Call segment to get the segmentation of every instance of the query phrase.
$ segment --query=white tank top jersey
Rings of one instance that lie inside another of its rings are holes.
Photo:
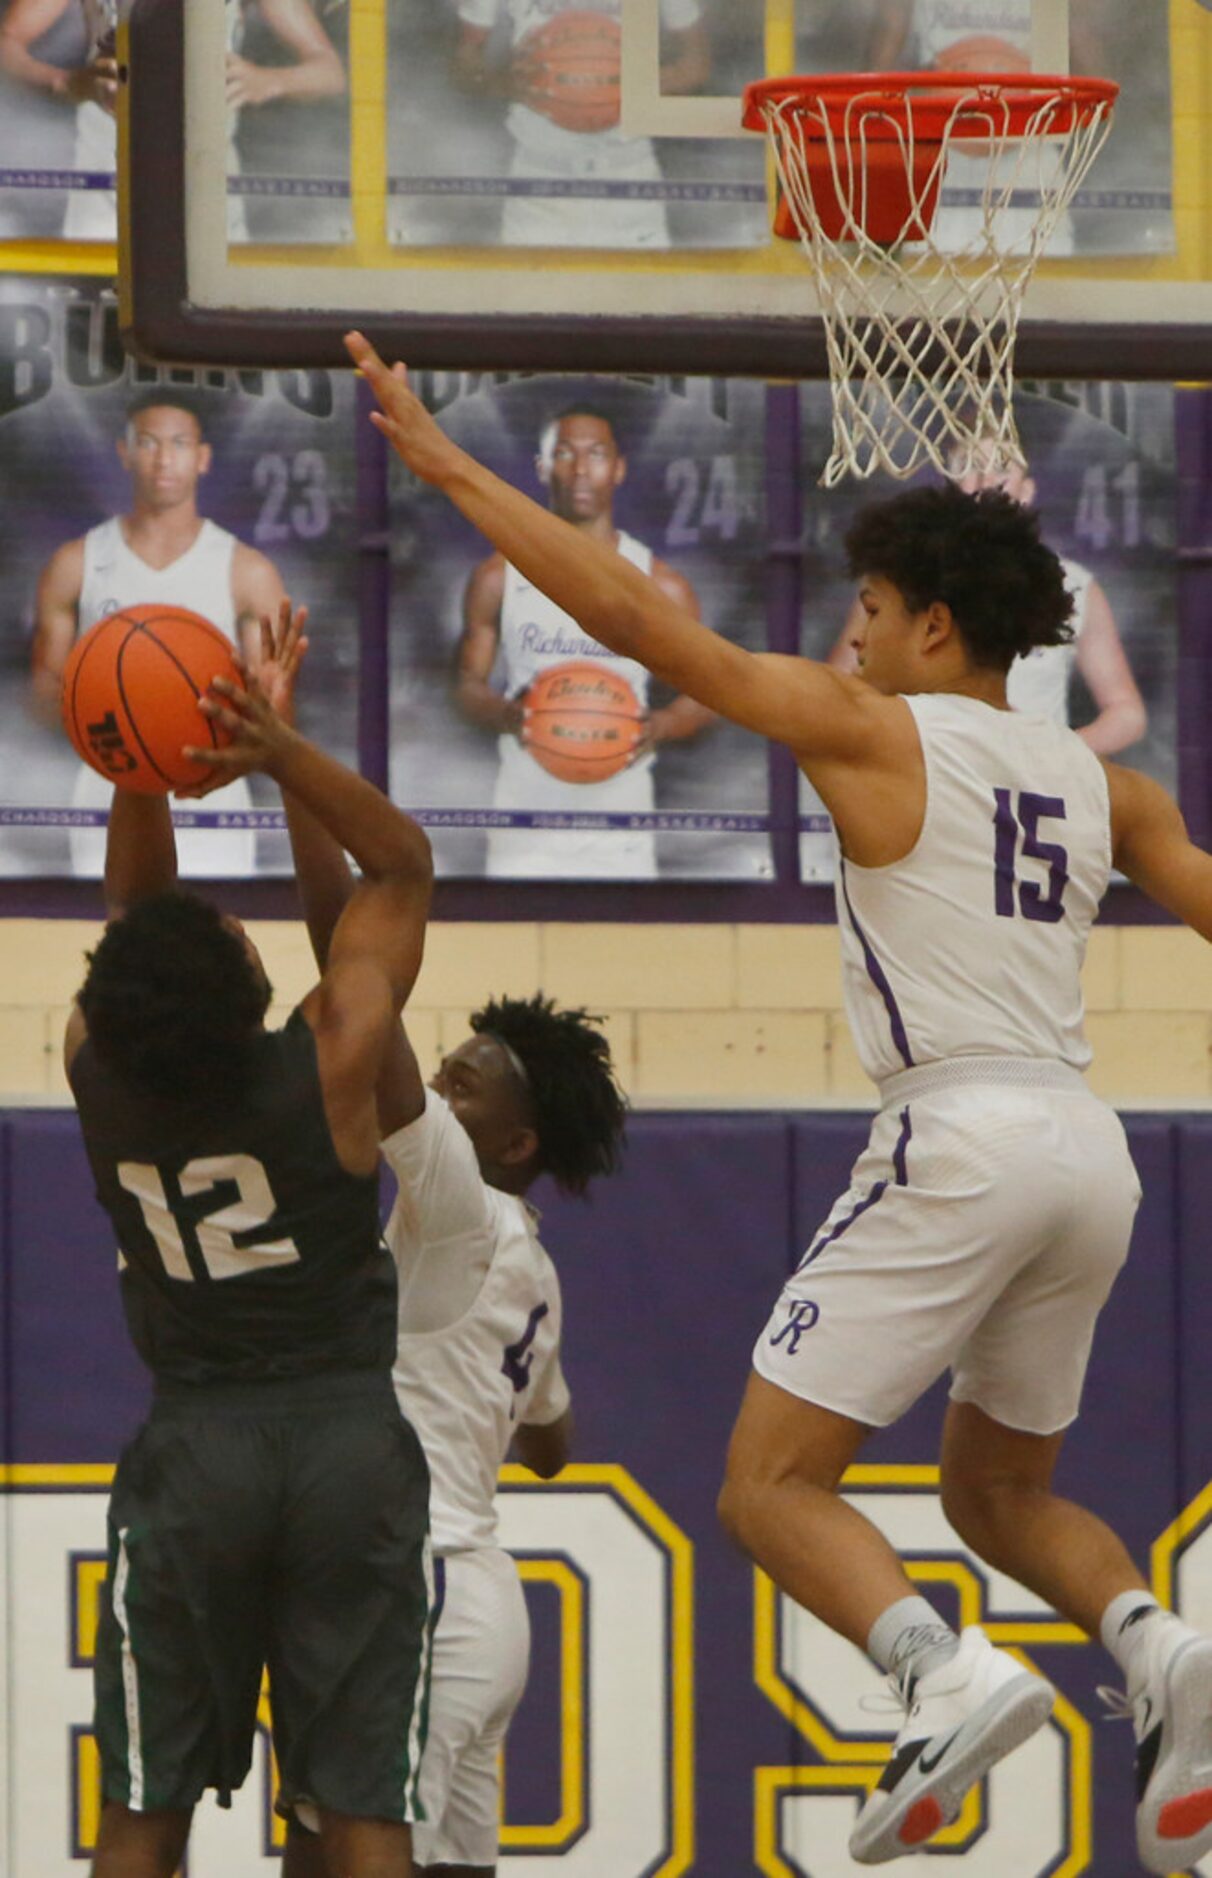
[[[114,116],[93,100],[87,100],[77,108],[74,166],[82,170],[112,172],[116,165],[116,121]],[[88,43],[87,62],[91,63],[100,56],[114,56],[119,15],[123,8],[120,0],[80,0]],[[225,0],[225,35],[227,52],[240,54],[244,38],[244,17],[243,0]],[[228,144],[229,172],[238,174],[238,159],[233,142]],[[238,119],[238,109],[228,112],[229,134],[233,133]]]
[[[505,694],[512,697],[527,689],[541,672],[570,661],[586,660],[601,664],[628,682],[643,712],[648,710],[650,678],[644,666],[605,647],[507,562],[499,625],[499,648]],[[498,739],[500,766],[494,796],[494,807],[539,810],[581,810],[587,812],[645,812],[653,809],[652,753],[613,776],[597,782],[573,783],[552,776],[537,763],[515,736]],[[652,574],[653,550],[623,531],[617,537],[617,551],[645,574]]]
[[[1077,562],[1062,559],[1066,587],[1073,597],[1073,639],[1065,645],[1040,647],[1013,661],[1007,676],[1007,698],[1012,708],[1028,715],[1047,717],[1060,724],[1069,723],[1069,690],[1079,642],[1085,624],[1087,602],[1094,577],[1092,571]]]
[[[507,128],[518,144],[540,161],[551,163],[572,152],[582,157],[590,147],[608,161],[610,153],[635,148],[636,139],[625,137],[617,125],[595,132],[574,131],[556,124],[543,114],[520,103],[512,103],[506,117]],[[458,0],[459,20],[474,27],[489,31],[502,13],[508,19],[514,49],[528,36],[563,12],[594,12],[620,21],[623,0],[594,0],[587,6],[584,0]],[[698,23],[702,15],[701,0],[659,0],[661,25],[668,31],[683,31]]]
[[[1106,888],[1111,864],[1109,793],[1103,765],[1075,733],[1055,724],[946,693],[905,697],[917,725],[925,760],[927,796],[924,824],[914,849],[902,861],[868,870],[841,859],[836,887],[847,1014],[864,1069],[878,1083],[909,1067],[967,1055],[1045,1059],[1085,1070],[1092,1056],[1084,1034],[1080,976],[1090,927]]]
[[[946,63],[946,55],[950,48],[967,38],[993,36],[1006,41],[1026,56],[1030,50],[1031,26],[1031,0],[916,0],[913,15],[919,62],[923,68]]]
[[[399,1272],[399,1338],[394,1380],[401,1408],[422,1441],[431,1472],[430,1529],[437,1554],[497,1545],[495,1497],[498,1471],[519,1424],[548,1425],[563,1416],[571,1398],[560,1367],[561,1299],[556,1270],[537,1237],[537,1217],[522,1199],[493,1190],[482,1178],[470,1139],[443,1098],[428,1090],[424,1115],[383,1142],[382,1152],[400,1187],[385,1234]]]
[[[79,632],[84,632],[98,620],[132,604],[159,603],[187,607],[208,619],[233,642],[237,642],[236,608],[232,588],[232,563],[237,541],[233,534],[204,519],[192,547],[164,568],[151,567],[127,545],[119,517],[113,517],[91,529],[85,536],[83,578],[78,606]]]

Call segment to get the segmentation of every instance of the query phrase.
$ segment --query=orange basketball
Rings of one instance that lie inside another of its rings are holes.
[[[612,776],[627,766],[643,732],[643,717],[636,695],[626,680],[603,665],[577,660],[550,668],[537,677],[526,694],[525,746],[540,765],[556,778],[573,783],[593,783]]]
[[[939,70],[993,74],[1024,73],[1032,70],[1029,56],[1011,42],[997,36],[976,34],[957,40],[938,54],[934,67]]]
[[[560,13],[525,36],[518,46],[515,58],[526,104],[565,129],[585,133],[610,129],[618,123],[620,114],[621,27],[618,20],[590,10],[575,9]]]
[[[82,636],[73,648],[63,675],[62,710],[67,735],[84,761],[118,786],[141,793],[161,794],[202,781],[206,767],[181,756],[182,745],[220,747],[230,735],[198,711],[198,701],[217,675],[239,682],[229,639],[207,619],[184,608],[142,603],[104,617]]]

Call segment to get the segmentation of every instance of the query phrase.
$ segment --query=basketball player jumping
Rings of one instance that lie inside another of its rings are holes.
[[[208,707],[235,735],[221,757],[228,770],[260,768],[293,794],[356,859],[362,877],[335,927],[323,977],[279,1031],[264,1028],[271,992],[260,957],[239,924],[175,887],[173,832],[166,799],[117,791],[110,819],[105,887],[109,917],[67,1027],[64,1055],[95,1182],[120,1244],[121,1291],[133,1342],[155,1379],[151,1414],[119,1460],[109,1511],[109,1567],[96,1648],[96,1723],[104,1801],[93,1878],[170,1878],[180,1865],[194,1806],[208,1786],[227,1804],[251,1765],[263,1668],[269,1668],[283,1794],[317,1806],[330,1868],[352,1878],[412,1878],[408,1822],[416,1816],[432,1593],[425,1458],[393,1395],[397,1283],[379,1228],[376,1088],[419,964],[433,869],[425,834],[377,790],[286,727],[252,681]],[[292,658],[299,622],[282,637],[263,672]]]
[[[198,513],[198,485],[211,466],[212,454],[196,410],[184,395],[162,386],[140,395],[130,406],[116,451],[131,484],[131,508],[59,547],[42,570],[38,585],[32,659],[33,703],[40,717],[57,728],[62,674],[75,639],[101,618],[129,605],[158,602],[186,606],[207,618],[247,654],[256,655],[261,615],[275,616],[284,588],[277,569],[269,559]],[[179,869],[184,877],[233,878],[254,871],[255,835],[247,829],[183,831],[178,840]],[[72,874],[99,879],[104,866],[105,829],[82,827],[70,830]],[[103,810],[110,802],[110,785],[89,766],[79,767],[72,807]],[[208,799],[208,810],[246,811],[253,805],[247,782],[241,777]]]
[[[509,176],[530,187],[506,198],[500,239],[505,245],[573,247],[665,248],[670,242],[664,203],[644,193],[662,181],[662,172],[650,139],[625,137],[617,124],[602,130],[571,129],[554,121],[542,106],[542,72],[536,70],[526,42],[561,13],[596,13],[616,22],[621,18],[621,0],[504,0],[456,0],[460,27],[455,70],[457,82],[474,94],[503,97],[509,101],[506,123],[514,144]],[[661,90],[666,96],[701,91],[710,73],[710,48],[698,0],[658,0],[666,51],[661,64]],[[493,63],[493,29],[501,12],[508,20],[511,52],[503,64]],[[600,185],[600,198],[570,200],[566,189],[571,179],[587,189]],[[559,192],[543,196],[544,183]]]
[[[76,107],[76,135],[73,168],[94,177],[112,177],[116,167],[116,112],[118,77],[115,43],[121,0],[12,0],[0,28],[0,69],[15,79]],[[224,0],[227,35],[226,95],[230,111],[229,175],[240,173],[234,139],[240,110],[281,99],[307,100],[341,94],[347,86],[343,64],[308,0],[259,0],[259,16],[294,58],[286,65],[258,66],[243,58],[244,0]],[[116,194],[112,185],[69,190],[63,232],[65,239],[114,242],[117,234]],[[80,7],[88,45],[83,65],[70,68],[49,64],[34,53],[34,46],[70,9]],[[235,242],[248,239],[242,197],[228,196],[228,237]]]
[[[418,1870],[449,1878],[487,1878],[496,1868],[500,1813],[499,1753],[528,1675],[529,1625],[516,1565],[499,1544],[494,1499],[498,1470],[509,1449],[541,1478],[555,1476],[567,1461],[572,1434],[571,1404],[560,1363],[561,1303],[557,1271],[537,1238],[537,1218],[524,1197],[542,1173],[573,1194],[616,1167],[625,1115],[605,1039],[581,1011],[561,1010],[539,997],[495,999],[471,1017],[471,1035],[446,1056],[427,1090],[405,1031],[397,1031],[377,1094],[382,1153],[400,1189],[385,1233],[400,1274],[399,1339],[395,1381],[402,1410],[421,1438],[431,1473],[431,1528],[438,1565],[440,1614],[434,1637],[428,1738],[420,1770],[425,1819],[412,1833]],[[354,884],[339,845],[302,801],[285,795],[300,894],[320,969]],[[283,1878],[323,1878],[327,1869],[307,1818],[295,1818],[288,1843]]]
[[[649,676],[640,662],[620,658],[513,568],[501,553],[493,553],[473,570],[464,598],[464,627],[458,655],[457,704],[469,721],[499,734],[499,765],[492,805],[499,809],[623,815],[650,812],[654,809],[654,750],[661,743],[694,737],[715,715],[683,695],[661,709],[648,710]],[[645,733],[629,766],[611,778],[585,784],[564,782],[548,773],[526,750],[525,692],[542,672],[571,660],[599,662],[628,682],[646,716]],[[614,497],[628,467],[608,414],[590,405],[574,405],[555,416],[542,432],[535,468],[551,509],[586,537],[606,545],[653,578],[678,606],[698,618],[698,602],[690,583],[637,539],[615,526]],[[651,829],[490,829],[485,870],[489,875],[517,878],[656,878],[656,841]],[[499,660],[503,671],[503,691],[490,682]]]
[[[1087,1091],[1080,971],[1088,934],[1113,864],[1172,913],[1212,940],[1212,859],[1191,844],[1177,806],[1152,779],[1100,759],[1068,728],[1008,710],[1005,677],[1014,656],[1067,637],[1072,606],[1057,557],[1039,541],[1037,516],[1002,493],[923,488],[861,512],[846,540],[865,615],[858,678],[799,658],[751,654],[710,633],[633,567],[508,487],[450,442],[395,372],[355,333],[346,343],[383,407],[376,420],[414,473],[440,488],[521,570],[607,643],[738,723],[790,747],[832,814],[842,848],[838,895],[848,1013],[865,1067],[881,1087],[882,1106],[849,1188],[808,1248],[761,1335],[730,1451],[720,1510],[729,1530],[785,1591],[888,1670],[906,1714],[888,1769],[863,1805],[850,1841],[856,1860],[875,1864],[910,1852],[956,1816],[968,1787],[1048,1718],[1054,1691],[971,1627],[958,1637],[909,1581],[888,1542],[836,1490],[871,1429],[896,1421],[943,1371],[954,1378],[942,1446],[942,1504],[971,1549],[1106,1644],[1124,1673],[1139,1746],[1138,1854],[1152,1873],[1186,1869],[1212,1847],[1212,1643],[1160,1608],[1121,1542],[1101,1520],[1051,1490],[1064,1430],[1074,1420],[1096,1318],[1126,1253],[1140,1190],[1118,1118]]]

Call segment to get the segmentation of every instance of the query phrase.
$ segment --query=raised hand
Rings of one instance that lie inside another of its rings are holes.
[[[410,469],[423,480],[438,484],[463,458],[463,453],[449,440],[410,388],[406,367],[399,363],[389,369],[363,335],[355,331],[345,335],[344,343],[352,361],[373,392],[381,409],[371,414],[371,420],[384,434]]]
[[[309,613],[306,606],[294,609],[289,598],[284,597],[280,603],[276,623],[268,613],[260,617],[260,651],[251,668],[260,690],[272,710],[289,724],[294,724],[294,693],[297,676],[310,644],[305,631]]]

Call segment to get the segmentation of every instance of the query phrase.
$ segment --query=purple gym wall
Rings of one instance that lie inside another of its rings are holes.
[[[867,1128],[860,1114],[637,1115],[624,1172],[584,1206],[539,1193],[545,1238],[560,1265],[567,1306],[566,1355],[579,1420],[578,1472],[557,1486],[515,1482],[506,1490],[506,1527],[527,1556],[536,1634],[535,1674],[507,1754],[508,1872],[538,1878],[540,1857],[575,1878],[630,1878],[689,1870],[708,1878],[764,1872],[838,1878],[848,1865],[811,1856],[837,1830],[890,1719],[848,1720],[850,1661],[762,1594],[717,1527],[713,1506],[728,1434],[755,1339],[785,1273],[842,1185]],[[0,1270],[6,1299],[3,1389],[9,1574],[10,1870],[46,1878],[81,1870],[89,1826],[87,1619],[107,1467],[138,1420],[147,1391],[120,1324],[111,1234],[94,1201],[74,1116],[12,1111],[0,1123]],[[1203,1231],[1212,1202],[1212,1119],[1154,1113],[1128,1122],[1146,1193],[1132,1255],[1101,1324],[1083,1414],[1062,1458],[1061,1485],[1114,1522],[1157,1584],[1207,1620],[1212,1594],[1202,1537],[1212,1495],[1212,1415],[1205,1380],[1212,1302]],[[897,1430],[871,1443],[857,1487],[893,1522],[936,1535],[913,1548],[928,1586],[954,1616],[976,1600],[1060,1687],[1066,1700],[1044,1741],[1043,1787],[1032,1809],[995,1781],[971,1828],[967,1870],[1000,1878],[1097,1871],[1099,1878],[1132,1878],[1131,1729],[1103,1727],[1094,1686],[1116,1678],[1103,1656],[980,1571],[939,1524],[932,1481],[942,1395],[937,1390]],[[274,1867],[263,1849],[262,1774],[255,1768],[241,1811],[224,1820],[209,1806],[200,1820],[190,1878],[246,1878]],[[1054,1856],[1029,1864],[1016,1834],[1026,1821],[1055,1841]],[[629,1657],[636,1637],[657,1634],[667,1647]]]

